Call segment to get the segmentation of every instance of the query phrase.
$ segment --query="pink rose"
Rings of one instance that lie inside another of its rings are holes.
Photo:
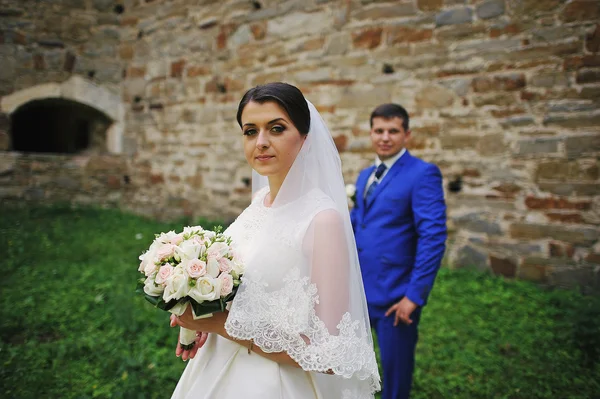
[[[173,245],[179,245],[183,240],[183,236],[182,234],[178,234],[176,235],[170,239],[170,243]]]
[[[233,278],[230,274],[224,273],[223,273],[217,278],[222,281],[221,282],[221,289],[220,293],[222,297],[229,295],[232,291],[234,285]]]
[[[155,279],[156,283],[159,284],[164,284],[167,279],[173,274],[174,267],[169,264],[164,264],[166,265],[161,266],[159,270]]]
[[[218,260],[219,270],[222,272],[229,273],[232,269],[231,261],[229,259],[225,258],[222,258]]]
[[[214,242],[208,249],[208,256],[216,258],[218,260],[223,257],[227,255],[229,251],[229,247],[226,243],[222,242]]]
[[[176,246],[171,244],[165,244],[158,248],[158,249],[156,253],[157,258],[161,261],[170,258],[174,254]]]
[[[206,263],[198,259],[193,259],[189,261],[188,260],[186,268],[188,275],[192,278],[197,278],[205,275],[206,273],[207,268],[206,267]]]

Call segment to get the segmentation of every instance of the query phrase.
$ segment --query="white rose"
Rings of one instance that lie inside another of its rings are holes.
[[[139,271],[144,273],[147,277],[153,274],[157,270],[157,266],[155,263],[156,259],[155,258],[155,250],[149,251],[139,256],[140,261],[140,265],[138,269]]]
[[[164,302],[168,302],[173,299],[177,300],[182,298],[186,296],[190,288],[188,278],[181,267],[176,267],[168,278],[165,283],[165,289],[163,295]]]
[[[163,293],[163,288],[155,284],[154,279],[153,277],[149,277],[145,280],[144,285],[144,292],[149,295],[152,296],[161,296]]]
[[[201,303],[205,301],[210,301],[215,300],[220,298],[221,288],[221,280],[217,279],[208,276],[204,276],[197,279],[195,287],[192,287],[188,294],[189,297],[193,298],[196,302]]]
[[[233,266],[232,265],[233,262],[228,259],[224,257],[218,260],[218,262],[219,268],[221,272],[223,272],[227,273],[231,272]]]
[[[185,270],[190,277],[195,279],[196,278],[204,276],[206,273],[206,263],[198,259],[192,259],[185,262]]]
[[[157,248],[156,253],[156,258],[157,258],[161,261],[169,258],[174,255],[176,248],[179,248],[174,245],[170,244],[165,244]]]
[[[191,234],[197,232],[202,232],[205,230],[200,226],[186,226],[188,227],[184,227],[183,232],[185,234]]]
[[[243,263],[238,261],[234,261],[233,264],[232,269],[232,273],[234,273],[239,279],[239,276],[243,275],[245,271],[245,267]]]
[[[175,250],[177,254],[182,259],[195,259],[199,258],[202,250],[203,246],[194,240],[187,240],[178,245]]]
[[[205,239],[209,240],[215,237],[216,237],[216,233],[213,231],[207,230],[203,231],[203,232]]]
[[[345,187],[347,196],[350,197],[354,196],[356,192],[356,188],[354,184],[347,184]]]
[[[229,245],[228,245],[224,242],[216,242],[209,246],[207,250],[208,256],[214,257],[218,260],[223,257],[227,255],[229,252]]]
[[[170,243],[171,239],[177,235],[174,231],[170,231],[166,233],[161,233],[155,240],[153,244],[165,244]]]
[[[224,297],[228,295],[232,292],[234,285],[233,277],[230,274],[226,273],[222,273],[218,278],[221,282],[221,287],[220,294],[223,298]]]
[[[209,257],[207,260],[207,274],[214,278],[218,277],[218,276],[220,272],[219,264],[217,259],[213,257]]]

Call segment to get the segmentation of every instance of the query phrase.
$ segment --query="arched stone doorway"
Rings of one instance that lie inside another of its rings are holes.
[[[41,100],[35,100],[25,103],[11,114],[10,140],[13,151],[24,152],[71,154],[87,151],[98,153],[106,153],[106,131],[113,121],[102,112],[81,103],[60,98],[49,98]]]
[[[39,85],[16,92],[2,98],[0,104],[0,112],[10,118],[10,142],[7,149],[16,151],[74,153],[87,148],[96,148],[108,153],[119,154],[123,150],[124,109],[120,97],[104,88],[75,75],[63,83],[51,83]],[[105,137],[105,143],[98,143],[100,136]]]

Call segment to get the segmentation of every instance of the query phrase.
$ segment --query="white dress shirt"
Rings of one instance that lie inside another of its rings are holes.
[[[381,161],[378,156],[375,161],[375,167],[376,167],[370,176],[365,187],[364,191],[363,196],[365,196],[368,189],[375,180],[376,180],[375,175],[378,166],[382,163],[386,164],[386,168],[382,175],[378,180],[378,184],[384,179],[388,172],[398,159],[402,157],[406,151],[406,148],[403,148],[399,153],[392,157],[384,161]]]

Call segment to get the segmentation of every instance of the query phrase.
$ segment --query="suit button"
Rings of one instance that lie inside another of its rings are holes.
[[[361,228],[364,229],[366,228],[366,225],[365,224],[361,224]]]

